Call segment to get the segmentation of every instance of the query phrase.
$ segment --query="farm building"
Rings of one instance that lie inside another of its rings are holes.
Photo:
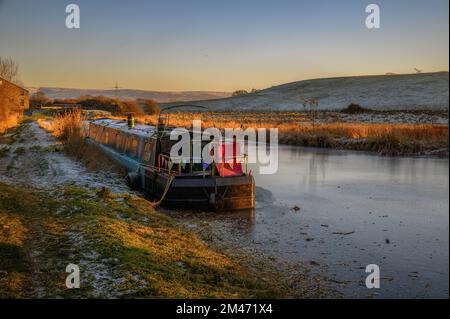
[[[29,108],[29,91],[26,89],[18,85],[0,77],[0,108],[5,108],[18,110],[22,111]]]

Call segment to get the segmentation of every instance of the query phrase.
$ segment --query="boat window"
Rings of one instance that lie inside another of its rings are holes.
[[[121,134],[120,146],[120,150],[123,152],[126,152],[127,148],[127,136],[123,134]]]
[[[114,146],[115,142],[115,131],[113,129],[109,129],[109,136],[108,143],[110,146]]]
[[[116,131],[113,129],[109,129],[110,133],[109,131],[109,138],[108,143],[110,146],[114,146],[115,145],[116,135]]]
[[[125,139],[124,148],[124,152],[129,153],[130,153],[131,146],[131,142],[132,138],[130,136],[126,136]]]
[[[154,143],[153,141],[146,141],[144,149],[144,152],[142,158],[143,161],[150,162],[151,154],[153,149]]]
[[[96,127],[95,130],[95,134],[94,139],[97,143],[98,142],[102,131],[100,127]]]
[[[105,132],[104,141],[103,140],[104,144],[108,144],[110,137],[110,130],[107,128],[105,128]]]
[[[103,128],[99,128],[99,130],[96,137],[96,141],[100,143],[102,142],[103,135],[104,131]]]
[[[128,138],[130,139],[129,144],[128,153],[130,156],[135,157],[137,156],[138,146],[138,140],[135,138]]]
[[[115,144],[115,148],[118,150],[121,150],[121,146],[122,136],[120,133],[117,133],[116,136]]]
[[[108,128],[106,128],[106,132],[107,132],[104,143],[107,144],[108,144],[111,139],[111,130]]]
[[[95,126],[94,125],[90,125],[89,130],[89,136],[91,139],[95,139],[96,131],[97,130]]]

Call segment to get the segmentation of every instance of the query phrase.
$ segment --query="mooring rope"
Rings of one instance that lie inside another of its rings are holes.
[[[150,200],[150,203],[152,206],[156,206],[160,205],[166,196],[170,187],[172,183],[175,178],[175,176],[174,175],[170,175],[165,187],[165,189],[162,196],[159,201],[155,202],[151,202]]]

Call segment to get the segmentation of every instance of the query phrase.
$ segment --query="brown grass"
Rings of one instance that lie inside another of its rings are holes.
[[[331,123],[318,123],[312,125],[307,114],[294,112],[272,113],[272,117],[264,113],[183,113],[169,114],[170,125],[180,127],[191,127],[193,119],[201,119],[203,127],[230,128],[278,128],[280,143],[285,144],[303,146],[373,151],[385,155],[413,155],[428,154],[448,156],[449,137],[448,132],[448,125],[436,124],[394,124],[390,123],[382,124],[337,122]],[[55,135],[68,140],[69,149],[75,149],[77,154],[82,151],[76,147],[82,145],[79,140],[83,130],[82,124],[83,118],[80,111],[56,117],[50,129]],[[157,124],[157,115],[138,116],[136,122],[140,123]]]
[[[65,113],[56,115],[52,120],[40,120],[39,124],[54,135],[64,141],[67,141],[71,138],[83,135],[82,134],[83,122],[85,120],[80,109],[74,109],[76,110],[69,111]]]
[[[438,151],[441,154],[448,154],[449,139],[448,134],[448,125],[436,124],[393,124],[389,123],[383,124],[337,122],[329,123],[319,122],[313,126],[307,114],[292,112],[275,112],[271,114],[261,113],[178,113],[170,114],[170,125],[184,127],[191,127],[193,119],[201,119],[203,127],[232,128],[278,128],[280,143],[285,144],[304,146],[362,150],[372,151],[387,155],[412,155]],[[155,124],[157,120],[157,116],[146,116],[140,118],[140,122]]]
[[[288,144],[308,146],[325,147],[333,147],[345,149],[350,149],[372,151],[385,155],[412,155],[444,150],[448,153],[448,126],[429,124],[425,125],[415,124],[378,124],[356,123],[341,123],[339,124],[320,124],[313,128],[312,126],[301,126],[283,127],[280,136],[280,142]]]

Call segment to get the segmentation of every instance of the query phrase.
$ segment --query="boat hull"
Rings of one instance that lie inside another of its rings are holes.
[[[168,171],[151,165],[142,160],[145,155],[145,138],[141,137],[134,148],[130,147],[131,143],[124,143],[123,138],[117,138],[126,136],[130,139],[137,139],[131,132],[114,129],[107,136],[98,133],[103,126],[90,124],[88,142],[97,146],[105,153],[128,171],[127,182],[131,188],[142,191],[149,199],[170,209],[204,210],[225,211],[252,209],[255,205],[255,184],[253,176],[244,175],[240,176],[213,176],[209,173],[205,175],[199,174],[178,174],[174,172],[168,175]],[[124,150],[123,145],[128,146]]]
[[[172,209],[207,210],[226,211],[248,209],[254,208],[255,183],[252,176],[237,176],[229,177],[211,176],[201,177],[175,176],[171,182],[169,175],[152,170],[145,171],[145,195],[154,200],[160,200],[163,196],[162,205],[167,208]],[[166,193],[167,184],[171,183],[168,189]]]

